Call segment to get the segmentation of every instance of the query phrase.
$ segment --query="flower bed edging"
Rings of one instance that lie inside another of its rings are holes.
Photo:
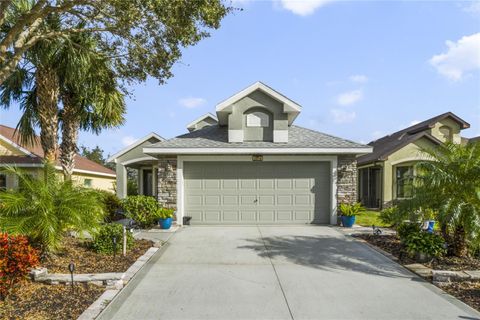
[[[76,319],[80,320],[92,320],[96,318],[100,313],[115,296],[120,292],[123,287],[147,262],[160,248],[155,247],[151,247],[140,257],[137,260],[126,272],[122,274],[121,279],[116,283],[116,287],[107,288],[107,290],[93,303]]]

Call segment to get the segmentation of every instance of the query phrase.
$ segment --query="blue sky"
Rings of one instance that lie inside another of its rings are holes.
[[[119,129],[105,131],[99,136],[82,132],[79,143],[91,147],[98,145],[109,155],[152,131],[168,138],[184,133],[188,123],[206,112],[214,112],[217,103],[256,81],[262,81],[302,105],[304,109],[294,124],[361,142],[366,142],[443,112],[451,111],[471,123],[471,128],[462,132],[467,137],[480,135],[480,6],[479,2],[343,1],[237,1],[232,4],[244,9],[227,17],[219,30],[213,31],[211,37],[184,51],[184,56],[174,68],[175,77],[161,87],[154,79],[132,87],[134,97],[128,101],[127,123]],[[2,111],[0,123],[15,126],[20,116],[15,107],[8,111]]]

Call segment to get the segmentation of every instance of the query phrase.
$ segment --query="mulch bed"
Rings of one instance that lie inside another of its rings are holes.
[[[480,311],[480,282],[472,282],[466,281],[464,282],[456,282],[447,284],[440,286],[443,290],[472,307]],[[369,234],[361,234],[353,236],[360,238],[377,247],[397,257],[402,264],[408,264],[415,263],[415,261],[403,254],[399,238],[395,235],[381,235],[377,236]],[[480,259],[469,257],[441,257],[428,263],[424,263],[425,266],[437,270],[449,270],[453,271],[468,270],[480,270]]]
[[[97,253],[90,249],[90,242],[71,237],[66,237],[63,244],[64,249],[60,252],[48,257],[43,258],[41,262],[41,266],[47,268],[49,273],[69,273],[68,268],[69,263],[73,261],[76,273],[96,273],[119,272],[124,272],[141,256],[153,245],[153,241],[143,240],[135,240],[135,244],[133,248],[128,250],[125,258],[121,254],[121,249],[120,245],[117,254],[115,258],[111,255]]]
[[[480,311],[480,282],[458,282],[456,283],[449,283],[451,284],[440,286],[443,290],[459,299],[473,308]]]
[[[30,281],[26,281],[19,286],[4,302],[0,302],[0,319],[44,320],[49,319],[75,319],[99,297],[104,292],[104,288],[96,285],[80,284],[76,284],[72,294],[71,286],[61,285],[47,285]]]

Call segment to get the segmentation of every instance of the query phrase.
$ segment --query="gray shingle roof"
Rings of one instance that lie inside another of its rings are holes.
[[[289,129],[289,138],[288,143],[258,142],[228,143],[228,128],[223,126],[213,125],[180,136],[151,145],[149,148],[195,148],[193,149],[203,148],[283,148],[287,149],[292,148],[369,148],[369,146],[364,145],[340,138],[323,133],[293,125]]]
[[[470,127],[470,125],[462,119],[450,112],[447,112],[434,117],[381,138],[369,143],[369,145],[373,147],[373,152],[359,157],[357,159],[357,164],[362,165],[375,161],[384,161],[389,155],[410,143],[424,137],[437,144],[442,143],[425,131],[431,127],[436,123],[446,118],[450,118],[459,123],[462,129]]]

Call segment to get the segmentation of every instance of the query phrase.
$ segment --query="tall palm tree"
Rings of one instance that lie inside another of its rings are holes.
[[[59,71],[61,82],[60,94],[63,107],[60,115],[62,134],[60,161],[62,166],[65,178],[70,180],[74,167],[75,155],[78,150],[77,145],[79,129],[88,130],[98,134],[102,129],[121,125],[124,121],[125,108],[124,97],[117,84],[115,74],[107,59],[95,51],[96,43],[90,35],[80,34],[67,39],[60,55]]]
[[[443,236],[449,245],[450,252],[457,256],[464,256],[468,254],[469,246],[479,248],[480,242],[480,143],[473,143],[463,145],[448,143],[431,150],[424,150],[429,159],[416,164],[419,173],[415,179],[415,191],[413,197],[399,204],[400,209],[406,212],[423,211],[430,208],[437,213],[437,218]]]

